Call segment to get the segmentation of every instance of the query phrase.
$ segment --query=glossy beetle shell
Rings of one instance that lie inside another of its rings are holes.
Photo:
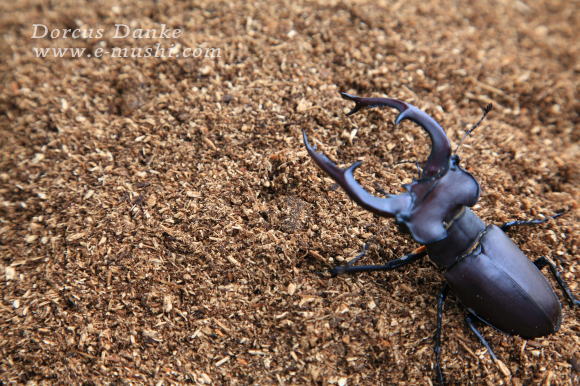
[[[532,338],[550,334],[558,330],[561,322],[561,307],[559,301],[547,280],[537,268],[505,234],[499,227],[492,225],[487,227],[485,233],[474,251],[451,267],[444,275],[453,291],[464,305],[487,323],[507,333],[518,335],[524,338]]]

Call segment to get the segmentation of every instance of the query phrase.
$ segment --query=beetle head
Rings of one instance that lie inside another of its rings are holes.
[[[399,100],[387,98],[362,98],[342,93],[343,98],[356,102],[355,107],[347,115],[353,114],[363,108],[383,106],[395,107],[400,112],[395,122],[397,124],[406,119],[411,120],[421,126],[430,136],[432,143],[432,149],[419,179],[405,185],[406,192],[398,195],[391,195],[385,198],[372,195],[361,186],[354,178],[353,171],[361,165],[360,161],[343,170],[322,153],[316,151],[316,147],[309,144],[307,134],[303,131],[303,139],[309,154],[318,165],[344,189],[351,199],[364,208],[378,215],[395,217],[398,223],[405,225],[415,240],[420,243],[427,244],[441,240],[447,236],[446,225],[464,206],[473,206],[478,200],[480,191],[479,186],[473,176],[459,166],[459,159],[456,155],[451,156],[450,143],[443,129],[432,117],[410,104]]]

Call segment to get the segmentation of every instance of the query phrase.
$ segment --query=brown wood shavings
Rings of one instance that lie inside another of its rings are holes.
[[[299,133],[304,128],[326,153],[343,164],[365,159],[357,176],[366,187],[396,192],[416,175],[414,164],[396,162],[424,160],[429,143],[420,129],[409,123],[393,127],[394,112],[383,110],[343,116],[350,106],[337,95],[340,90],[367,96],[389,96],[413,102],[439,120],[455,144],[479,117],[480,107],[490,102],[497,107],[460,150],[463,163],[478,179],[484,192],[475,210],[488,223],[543,217],[565,207],[569,211],[556,221],[510,233],[531,260],[545,254],[557,263],[574,292],[578,295],[578,57],[578,13],[573,2],[535,1],[496,1],[493,5],[426,1],[290,2],[149,2],[121,6],[112,1],[86,2],[27,0],[0,4],[0,91],[0,383],[64,383],[331,384],[335,385],[430,384],[434,378],[432,342],[436,318],[435,296],[442,284],[441,276],[428,260],[391,272],[325,279],[316,273],[355,256],[366,241],[372,244],[364,263],[378,263],[404,255],[418,246],[398,231],[391,220],[378,219],[351,203],[308,159]],[[559,333],[529,342],[481,328],[502,362],[494,363],[463,324],[463,309],[450,297],[444,318],[443,363],[446,378],[462,384],[578,384],[578,312],[563,302],[564,320]],[[220,47],[222,55],[218,60],[87,58],[33,58],[32,47],[146,44],[132,39],[31,39],[31,23],[43,23],[56,28],[112,28],[116,22],[152,28],[163,24],[184,30],[180,46]]]

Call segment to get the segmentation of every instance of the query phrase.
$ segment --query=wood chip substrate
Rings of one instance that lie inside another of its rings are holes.
[[[494,0],[489,2],[404,0],[228,1],[125,1],[19,0],[0,3],[0,384],[80,384],[351,385],[436,384],[433,339],[436,325],[437,295],[443,284],[443,274],[427,258],[393,271],[331,277],[327,270],[356,256],[365,244],[370,245],[362,264],[382,264],[420,247],[389,218],[380,218],[358,207],[307,155],[300,132],[306,130],[312,143],[343,167],[362,159],[356,178],[371,192],[397,193],[417,175],[416,162],[424,162],[430,150],[429,137],[411,121],[394,126],[395,110],[368,109],[346,117],[353,104],[340,98],[339,91],[365,96],[399,98],[418,106],[440,122],[455,147],[489,102],[495,107],[481,126],[460,147],[461,164],[479,180],[483,194],[472,210],[487,223],[543,218],[565,209],[565,215],[540,225],[509,230],[509,235],[532,261],[544,255],[555,263],[573,292],[579,297],[579,128],[580,14],[577,1]],[[559,332],[533,341],[503,334],[484,324],[479,327],[500,360],[495,363],[464,323],[465,310],[451,293],[443,317],[442,368],[450,384],[525,385],[571,385],[580,383],[580,312],[570,307],[548,270],[544,271],[562,302],[563,321]]]

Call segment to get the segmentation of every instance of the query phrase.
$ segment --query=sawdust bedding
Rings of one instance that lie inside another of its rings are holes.
[[[364,96],[389,96],[410,101],[437,118],[455,145],[467,127],[478,119],[481,107],[492,101],[495,107],[483,126],[462,146],[462,161],[480,182],[484,193],[474,210],[487,223],[543,217],[564,208],[569,211],[556,221],[511,232],[511,236],[531,259],[544,255],[556,261],[573,291],[578,294],[578,106],[577,93],[580,16],[573,1],[495,1],[488,5],[458,1],[383,1],[211,2],[81,2],[28,0],[1,3],[0,190],[0,382],[287,384],[429,384],[434,377],[432,341],[436,319],[435,298],[443,279],[428,259],[392,272],[328,278],[316,273],[355,256],[366,241],[371,245],[365,264],[401,257],[418,246],[398,231],[392,220],[377,218],[353,204],[308,158],[299,133],[304,128],[329,156],[344,163],[365,160],[357,175],[366,188],[396,192],[416,174],[415,166],[402,160],[423,160],[429,150],[427,137],[412,123],[393,127],[394,112],[386,109],[344,117],[350,105],[338,97],[341,90]],[[578,313],[563,302],[564,321],[560,331],[548,337],[526,341],[481,327],[505,367],[495,365],[463,323],[464,312],[452,296],[444,312],[443,367],[448,381],[465,384],[578,384]],[[37,58],[32,47],[128,47],[170,43],[167,39],[113,39],[107,32],[117,23],[156,29],[163,23],[184,33],[171,41],[182,47],[220,47],[220,58]],[[31,39],[33,22],[63,29],[104,28],[104,37]]]

